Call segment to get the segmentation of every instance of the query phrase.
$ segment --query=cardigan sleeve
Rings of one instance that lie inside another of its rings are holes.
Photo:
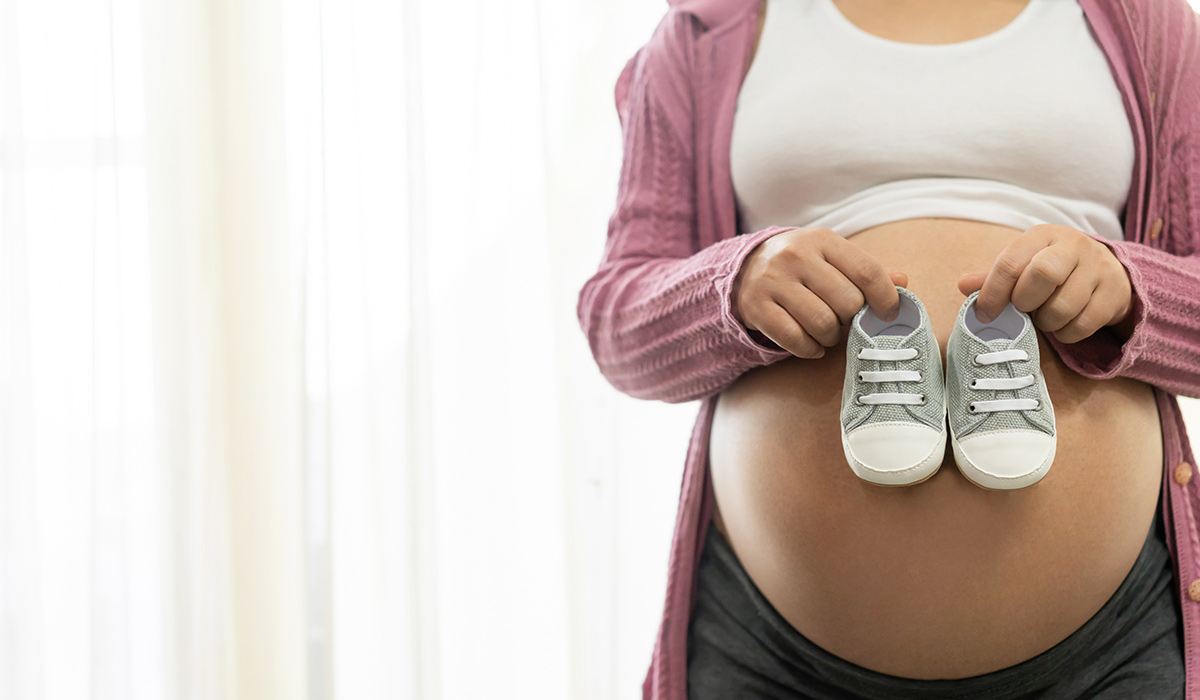
[[[1179,15],[1170,21],[1159,23],[1159,30],[1173,33],[1154,44],[1172,51],[1168,65],[1179,72],[1170,82],[1173,93],[1168,101],[1160,97],[1158,105],[1173,105],[1173,119],[1184,120],[1172,130],[1180,139],[1166,152],[1175,155],[1166,184],[1169,225],[1163,230],[1162,249],[1129,240],[1114,241],[1094,236],[1111,250],[1128,272],[1133,294],[1133,330],[1124,343],[1107,327],[1076,343],[1066,345],[1047,333],[1047,339],[1068,367],[1085,376],[1097,379],[1124,377],[1139,380],[1180,396],[1200,397],[1200,16],[1180,0],[1174,0],[1159,7]]]
[[[616,103],[622,130],[623,156],[615,208],[609,220],[607,238],[598,270],[586,281],[578,295],[577,316],[601,373],[614,388],[637,398],[676,403],[704,398],[718,393],[746,371],[793,355],[759,333],[752,333],[731,314],[731,288],[744,260],[760,242],[795,227],[773,227],[725,239],[700,250],[696,228],[697,218],[691,128],[671,119],[660,98],[663,89],[680,94],[679,81],[665,82],[647,68],[645,46],[627,64],[616,84]]]

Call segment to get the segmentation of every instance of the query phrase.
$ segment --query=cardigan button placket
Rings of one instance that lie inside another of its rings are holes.
[[[1180,485],[1185,485],[1190,482],[1193,473],[1191,465],[1187,462],[1182,462],[1174,469],[1174,480]]]

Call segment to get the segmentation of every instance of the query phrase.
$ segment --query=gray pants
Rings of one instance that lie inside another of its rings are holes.
[[[914,680],[879,673],[845,661],[816,646],[787,622],[757,588],[720,532],[710,525],[699,565],[696,603],[689,623],[687,684],[689,700],[862,700],[964,699],[996,700],[1059,699],[1154,700],[1184,698],[1183,633],[1169,554],[1163,539],[1161,519],[1157,516],[1137,561],[1117,591],[1093,617],[1058,645],[1020,664],[983,675],[953,680]]]

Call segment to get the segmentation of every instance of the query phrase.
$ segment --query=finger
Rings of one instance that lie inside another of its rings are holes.
[[[1104,325],[1112,325],[1129,314],[1132,301],[1129,289],[1118,283],[1107,281],[1102,279],[1093,294],[1093,298],[1098,300],[1101,304],[1103,309],[1111,309],[1111,315],[1104,323]]]
[[[959,277],[957,284],[959,290],[964,296],[968,296],[973,292],[981,288],[986,276],[986,272],[975,272],[973,273],[966,273]]]
[[[840,238],[831,242],[829,246],[823,250],[826,260],[840,271],[862,292],[866,301],[877,316],[886,321],[894,320],[899,315],[899,293],[879,261],[855,244]]]
[[[798,357],[812,359],[822,357],[825,352],[824,348],[807,334],[793,317],[781,306],[776,303],[769,303],[762,311],[763,322],[760,331],[778,345]]]
[[[889,276],[894,285],[907,288],[908,280],[906,273],[900,272],[890,272]]]
[[[1010,301],[1013,288],[1025,267],[1036,253],[1048,245],[1047,235],[1027,233],[1014,240],[998,255],[988,272],[980,289],[978,298],[975,304],[978,318],[985,323],[989,322],[999,315]]]
[[[1085,307],[1074,318],[1058,331],[1054,333],[1055,337],[1062,342],[1069,344],[1077,342],[1091,336],[1111,318],[1111,310],[1103,308],[1104,301],[1093,295]]]
[[[1032,315],[1035,325],[1047,332],[1056,332],[1062,329],[1082,312],[1092,298],[1097,287],[1097,281],[1080,274],[1072,274],[1062,285],[1058,287]]]
[[[831,347],[839,343],[840,337],[839,317],[826,302],[804,285],[796,284],[779,291],[775,295],[776,302],[783,307],[810,337],[826,347]]]
[[[863,293],[839,270],[827,262],[821,260],[805,271],[801,278],[803,285],[809,289],[835,313],[842,324],[849,325],[853,318],[861,309],[865,301]]]
[[[1066,246],[1057,246],[1051,245],[1036,252],[1025,267],[1012,289],[1011,302],[1018,310],[1028,313],[1040,308],[1057,289],[1072,275],[1078,264],[1078,254]]]

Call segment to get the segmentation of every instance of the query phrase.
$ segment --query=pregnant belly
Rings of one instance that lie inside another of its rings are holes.
[[[709,459],[715,497],[714,524],[729,540],[743,566],[774,607],[801,633],[834,655],[873,670],[914,679],[961,678],[1012,666],[1054,646],[1087,621],[1117,589],[1136,559],[1154,517],[1162,474],[1161,425],[1150,386],[1129,379],[1091,380],[1070,371],[1041,337],[1041,365],[1056,413],[1058,449],[1051,471],[1037,484],[1019,491],[988,491],[975,486],[959,474],[948,444],[940,470],[929,480],[913,487],[883,488],[859,480],[846,464],[840,441],[839,414],[845,359],[844,344],[817,360],[791,358],[747,372],[718,396],[710,438]],[[848,239],[876,256],[888,270],[908,273],[910,289],[925,303],[942,352],[963,298],[955,284],[962,272],[986,270],[1000,250],[1022,231],[1008,227],[959,219],[909,219],[864,230]]]

